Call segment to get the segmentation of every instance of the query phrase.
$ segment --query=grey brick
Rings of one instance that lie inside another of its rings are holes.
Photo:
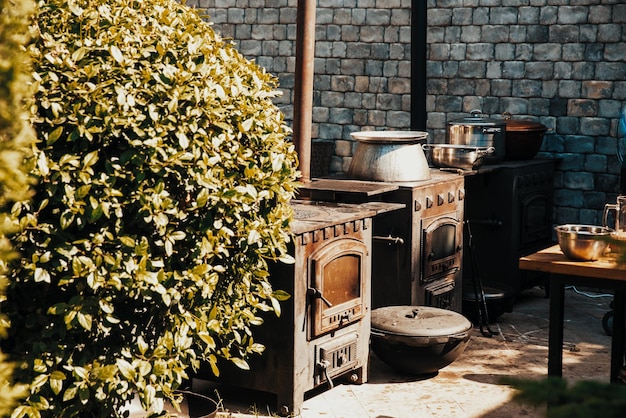
[[[387,117],[386,125],[391,128],[401,129],[405,129],[410,128],[411,124],[411,116],[410,112],[402,111],[389,111]]]
[[[532,115],[542,115],[549,114],[550,100],[546,98],[530,98],[529,101],[528,112]],[[545,124],[545,121],[540,122]]]
[[[514,59],[518,61],[533,61],[534,48],[532,44],[523,43],[515,45],[515,55]]]
[[[544,61],[559,61],[561,58],[562,45],[555,43],[548,43],[546,44],[537,44],[534,49],[534,59]]]
[[[533,25],[539,23],[539,13],[540,9],[536,7],[525,7],[523,6],[518,8],[518,24]]]
[[[452,15],[452,10],[448,9],[435,9],[429,8],[427,12],[427,21],[429,26],[446,26],[451,23]]]
[[[559,206],[574,208],[581,208],[584,204],[583,194],[582,190],[555,190],[555,200],[559,201]],[[571,215],[572,219],[578,219],[578,213],[576,210],[576,213]],[[564,221],[562,219],[560,222],[567,223],[570,221]]]
[[[563,135],[575,135],[579,133],[579,118],[566,116],[561,117],[557,117],[556,122],[556,133]]]
[[[612,15],[614,24],[615,23],[626,23],[626,4],[621,3],[619,3],[613,6],[613,13]]]
[[[461,39],[461,31],[462,31],[461,27],[455,26],[457,27],[448,27],[445,29],[445,33],[444,42],[449,43],[456,43],[460,41]]]
[[[613,61],[624,62],[626,55],[626,41],[619,43],[607,44],[604,51],[604,59],[608,61]],[[625,73],[626,76],[626,70]]]
[[[464,60],[466,56],[467,46],[466,44],[454,44],[450,45],[450,56],[449,54],[450,59],[455,60]]]
[[[489,43],[479,43],[477,44],[472,44],[468,45],[467,50],[467,59],[470,60],[483,61],[492,60],[494,57],[494,45]]]
[[[595,152],[595,138],[586,136],[580,136],[572,135],[574,136],[569,136],[565,142],[565,148],[566,152],[570,152],[577,153],[579,157],[584,158],[583,154],[589,154]],[[579,168],[583,168],[581,165]]]
[[[561,6],[558,10],[558,18],[557,22],[560,24],[580,24],[587,23],[588,20],[589,8],[584,6]]]
[[[333,109],[329,114],[328,120],[330,123],[345,124],[352,123],[353,117],[353,109],[338,108],[340,109]]]
[[[527,39],[527,27],[522,25],[514,25],[509,27],[509,41],[514,43],[518,43],[525,42]]]
[[[554,80],[545,80],[543,81],[542,82],[542,98],[553,98],[558,95],[558,81]]]
[[[490,8],[486,7],[476,7],[475,9],[474,7],[472,22],[475,25],[484,25],[489,23],[489,12]]]
[[[368,9],[366,12],[366,22],[365,20],[366,25],[381,26],[388,26],[391,21],[391,11],[386,9]]]
[[[572,75],[572,65],[571,63],[561,62],[557,62],[555,63],[554,64],[554,75],[555,79],[561,80],[563,79],[568,80],[566,79],[571,79]]]
[[[581,86],[581,82],[572,80],[563,80],[559,82],[559,96],[563,98],[575,98],[580,97]]]
[[[502,97],[511,96],[512,94],[512,80],[494,79],[491,83],[491,90],[493,95]]]
[[[583,135],[597,136],[598,135],[608,135],[610,131],[610,120],[605,118],[596,118],[582,117],[581,120],[580,129],[580,133]]]
[[[394,78],[398,76],[398,61],[384,60],[382,61],[383,69],[382,75],[387,78],[389,79]]]
[[[539,22],[542,25],[549,25],[557,23],[558,7],[554,6],[544,6],[546,7],[541,7],[540,11]]]
[[[512,79],[516,79],[524,77],[525,63],[521,61],[510,61],[503,63],[503,69],[502,73],[504,78]]]
[[[598,26],[594,25],[580,25],[580,42],[585,43],[592,43],[597,41]]]
[[[584,60],[585,54],[585,50],[587,46],[585,44],[577,43],[567,44],[563,45],[562,56],[563,61],[580,61]]]
[[[499,44],[495,45],[494,58],[499,61],[507,61],[515,59],[515,49],[516,49],[515,45],[507,43],[502,43],[504,44]]]
[[[560,43],[565,43],[578,42],[580,30],[578,26],[572,25],[553,25],[549,27],[549,42]]]
[[[443,71],[442,75],[447,78],[453,78],[458,76],[459,72],[459,68],[460,62],[458,61],[446,61],[444,62],[443,63]]]
[[[481,34],[481,42],[486,43],[498,43],[505,42],[509,41],[509,26],[501,25],[486,25],[482,27]]]
[[[444,40],[445,29],[442,27],[428,27],[427,30],[427,44],[429,45],[431,44],[443,42]]]
[[[625,77],[626,73],[626,62],[622,61],[623,62],[600,62],[596,64],[596,71],[595,73],[598,80],[608,80],[623,81]]]
[[[466,26],[461,28],[461,41],[469,43],[478,42],[480,41],[482,32],[481,28],[477,26]]]
[[[487,62],[486,76],[487,78],[492,80],[494,79],[498,79],[502,77],[502,63],[500,62],[494,61],[496,62]]]
[[[541,94],[541,90],[542,84],[540,81],[532,80],[515,80],[512,84],[512,96],[517,97],[525,97],[529,98],[534,97],[539,97]]]
[[[570,172],[566,171],[564,174],[564,186],[569,189],[580,190],[594,190],[594,178],[591,173],[583,172]]]
[[[527,27],[527,42],[532,43],[544,43],[549,41],[549,26],[545,25],[531,25]]]
[[[451,22],[453,26],[454,25],[464,26],[472,24],[473,8],[465,8],[461,7],[459,8],[454,8],[452,14]]]
[[[507,111],[514,115],[527,114],[528,112],[528,99],[516,98],[510,97],[512,98],[500,98],[501,109],[501,113]]]
[[[552,79],[554,71],[553,70],[555,65],[551,62],[527,62],[525,69],[525,73],[527,77],[532,80],[547,80]],[[541,89],[539,89],[537,96],[541,95],[540,93]]]
[[[404,9],[396,9],[391,10],[390,24],[394,26],[409,26],[411,22],[411,11]]]
[[[491,9],[490,18],[490,23],[498,25],[517,24],[517,8],[513,7],[499,7]]]
[[[586,80],[593,79],[596,74],[596,64],[589,62],[575,62],[572,66],[572,78],[579,80]]]
[[[464,61],[459,63],[459,76],[467,78],[484,78],[486,74],[486,63],[481,61]]]
[[[595,209],[596,211],[603,210],[604,206],[607,201],[605,193],[601,191],[597,191],[597,186],[596,179],[597,176],[594,176],[594,187],[596,191],[587,191],[584,193],[585,207],[588,209]]]
[[[378,26],[362,26],[360,29],[360,40],[363,42],[382,42],[384,38],[384,27]]]

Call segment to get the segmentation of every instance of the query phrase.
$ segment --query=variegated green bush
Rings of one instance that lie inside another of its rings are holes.
[[[5,289],[8,283],[6,276],[6,263],[17,256],[7,236],[17,231],[17,218],[11,215],[11,207],[17,201],[27,199],[31,190],[28,177],[29,168],[24,162],[29,155],[32,144],[35,138],[33,129],[30,124],[25,100],[31,96],[29,59],[23,47],[30,41],[28,28],[31,14],[34,10],[34,2],[27,0],[16,2],[0,0],[0,302],[4,299]],[[19,399],[26,396],[25,388],[12,384],[14,364],[7,362],[4,354],[0,351],[0,416],[8,416]],[[8,318],[0,310],[0,338],[6,338],[9,325]]]
[[[283,294],[268,283],[268,259],[288,260],[287,247],[292,210],[289,204],[297,183],[297,158],[283,116],[271,100],[277,95],[275,79],[238,53],[231,43],[222,41],[196,12],[172,0],[41,0],[36,18],[40,35],[32,47],[37,88],[32,120],[40,139],[35,155],[38,184],[34,201],[25,203],[18,209],[22,230],[14,241],[23,258],[13,265],[8,299],[3,307],[12,320],[12,334],[7,349],[24,364],[19,378],[30,385],[30,397],[16,409],[14,416],[85,417],[112,417],[136,393],[145,408],[160,411],[164,400],[172,399],[190,369],[205,361],[219,374],[219,358],[247,368],[247,358],[264,350],[253,338],[253,327],[261,323],[260,311],[279,310]]]

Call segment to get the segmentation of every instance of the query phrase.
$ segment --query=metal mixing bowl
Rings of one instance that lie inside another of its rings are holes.
[[[423,149],[429,153],[431,161],[435,167],[469,169],[477,169],[483,164],[487,155],[491,154],[495,151],[495,147],[482,147],[453,144],[423,144]]]
[[[590,225],[573,225],[569,224],[555,227],[560,248],[566,257],[573,260],[582,261],[591,261],[598,260],[606,251],[609,243],[608,238],[613,230],[607,227]]]

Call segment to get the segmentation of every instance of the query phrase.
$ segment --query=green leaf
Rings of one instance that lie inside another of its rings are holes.
[[[135,371],[132,365],[127,361],[123,359],[119,359],[115,362],[121,374],[129,381],[135,381],[136,375]]]

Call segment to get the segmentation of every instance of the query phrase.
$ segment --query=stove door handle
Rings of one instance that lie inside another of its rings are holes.
[[[328,307],[332,307],[333,305],[325,298],[320,290],[315,288],[308,288],[307,291],[307,296],[310,298],[318,298],[322,300],[327,306]]]

